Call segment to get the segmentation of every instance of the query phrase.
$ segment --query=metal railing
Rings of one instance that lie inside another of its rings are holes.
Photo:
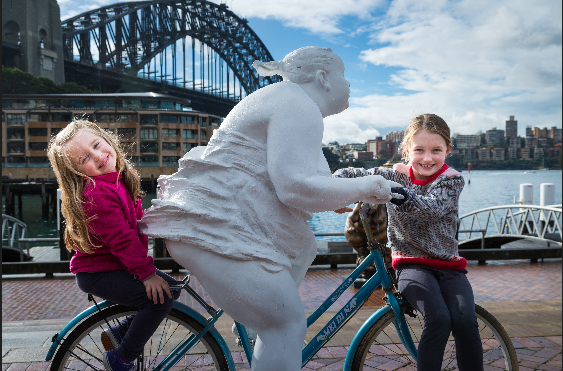
[[[11,249],[15,249],[15,244],[18,244],[18,248],[20,253],[20,261],[24,261],[23,252],[19,243],[19,240],[26,237],[27,229],[27,225],[19,220],[11,216],[2,213],[2,246]]]
[[[475,240],[479,238],[484,241],[485,236],[490,237],[495,236],[518,237],[523,238],[544,240],[561,246],[562,232],[562,205],[547,206],[527,205],[503,205],[477,210],[459,217],[459,238],[463,237],[463,241]],[[479,233],[480,237],[473,237],[473,233]]]

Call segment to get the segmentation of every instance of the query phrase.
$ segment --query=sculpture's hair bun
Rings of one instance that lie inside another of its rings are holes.
[[[259,75],[263,76],[282,75],[283,77],[283,72],[285,72],[286,63],[283,61],[278,61],[262,62],[257,60],[251,65],[255,68]]]

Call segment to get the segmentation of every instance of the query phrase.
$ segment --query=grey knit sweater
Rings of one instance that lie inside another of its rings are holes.
[[[413,263],[426,265],[438,269],[460,270],[465,268],[467,264],[466,260],[458,255],[458,242],[456,238],[456,234],[458,219],[458,202],[459,196],[464,186],[464,179],[458,172],[444,164],[441,170],[425,181],[415,180],[411,168],[401,164],[396,164],[393,169],[383,168],[374,168],[366,170],[362,168],[349,168],[337,170],[332,176],[339,178],[352,178],[370,175],[380,175],[387,179],[400,183],[404,186],[409,196],[406,202],[399,206],[391,203],[387,204],[389,218],[388,225],[388,236],[391,243],[393,263],[394,268],[403,263]]]

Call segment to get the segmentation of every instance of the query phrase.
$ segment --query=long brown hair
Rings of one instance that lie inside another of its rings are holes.
[[[92,241],[91,234],[87,223],[96,217],[87,218],[83,208],[83,195],[85,180],[95,183],[92,178],[76,170],[74,165],[65,147],[76,135],[84,130],[89,130],[103,139],[116,151],[116,167],[129,193],[134,201],[143,197],[144,194],[140,187],[140,176],[126,158],[117,136],[107,132],[96,124],[84,119],[79,119],[70,123],[54,137],[50,140],[47,153],[57,179],[61,194],[61,212],[66,222],[64,236],[66,247],[69,251],[75,250],[86,253],[92,253],[91,247],[97,247]]]
[[[422,130],[427,130],[428,132],[441,135],[444,139],[446,143],[446,147],[450,148],[452,144],[450,137],[450,129],[447,123],[440,116],[433,114],[422,114],[412,119],[405,131],[405,134],[398,150],[402,153],[403,162],[408,162],[408,156],[405,149],[410,145],[413,136]]]

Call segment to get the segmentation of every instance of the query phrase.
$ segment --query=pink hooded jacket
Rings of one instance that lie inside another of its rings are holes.
[[[71,273],[126,270],[141,281],[153,275],[156,271],[152,257],[148,256],[148,237],[139,232],[137,222],[143,215],[142,205],[140,200],[134,203],[118,172],[114,172],[94,177],[94,183],[90,182],[85,178],[85,186],[83,194],[84,204],[84,210],[88,218],[95,216],[89,223],[92,242],[100,247],[91,247],[93,253],[89,254],[76,251],[70,262],[70,269]]]

